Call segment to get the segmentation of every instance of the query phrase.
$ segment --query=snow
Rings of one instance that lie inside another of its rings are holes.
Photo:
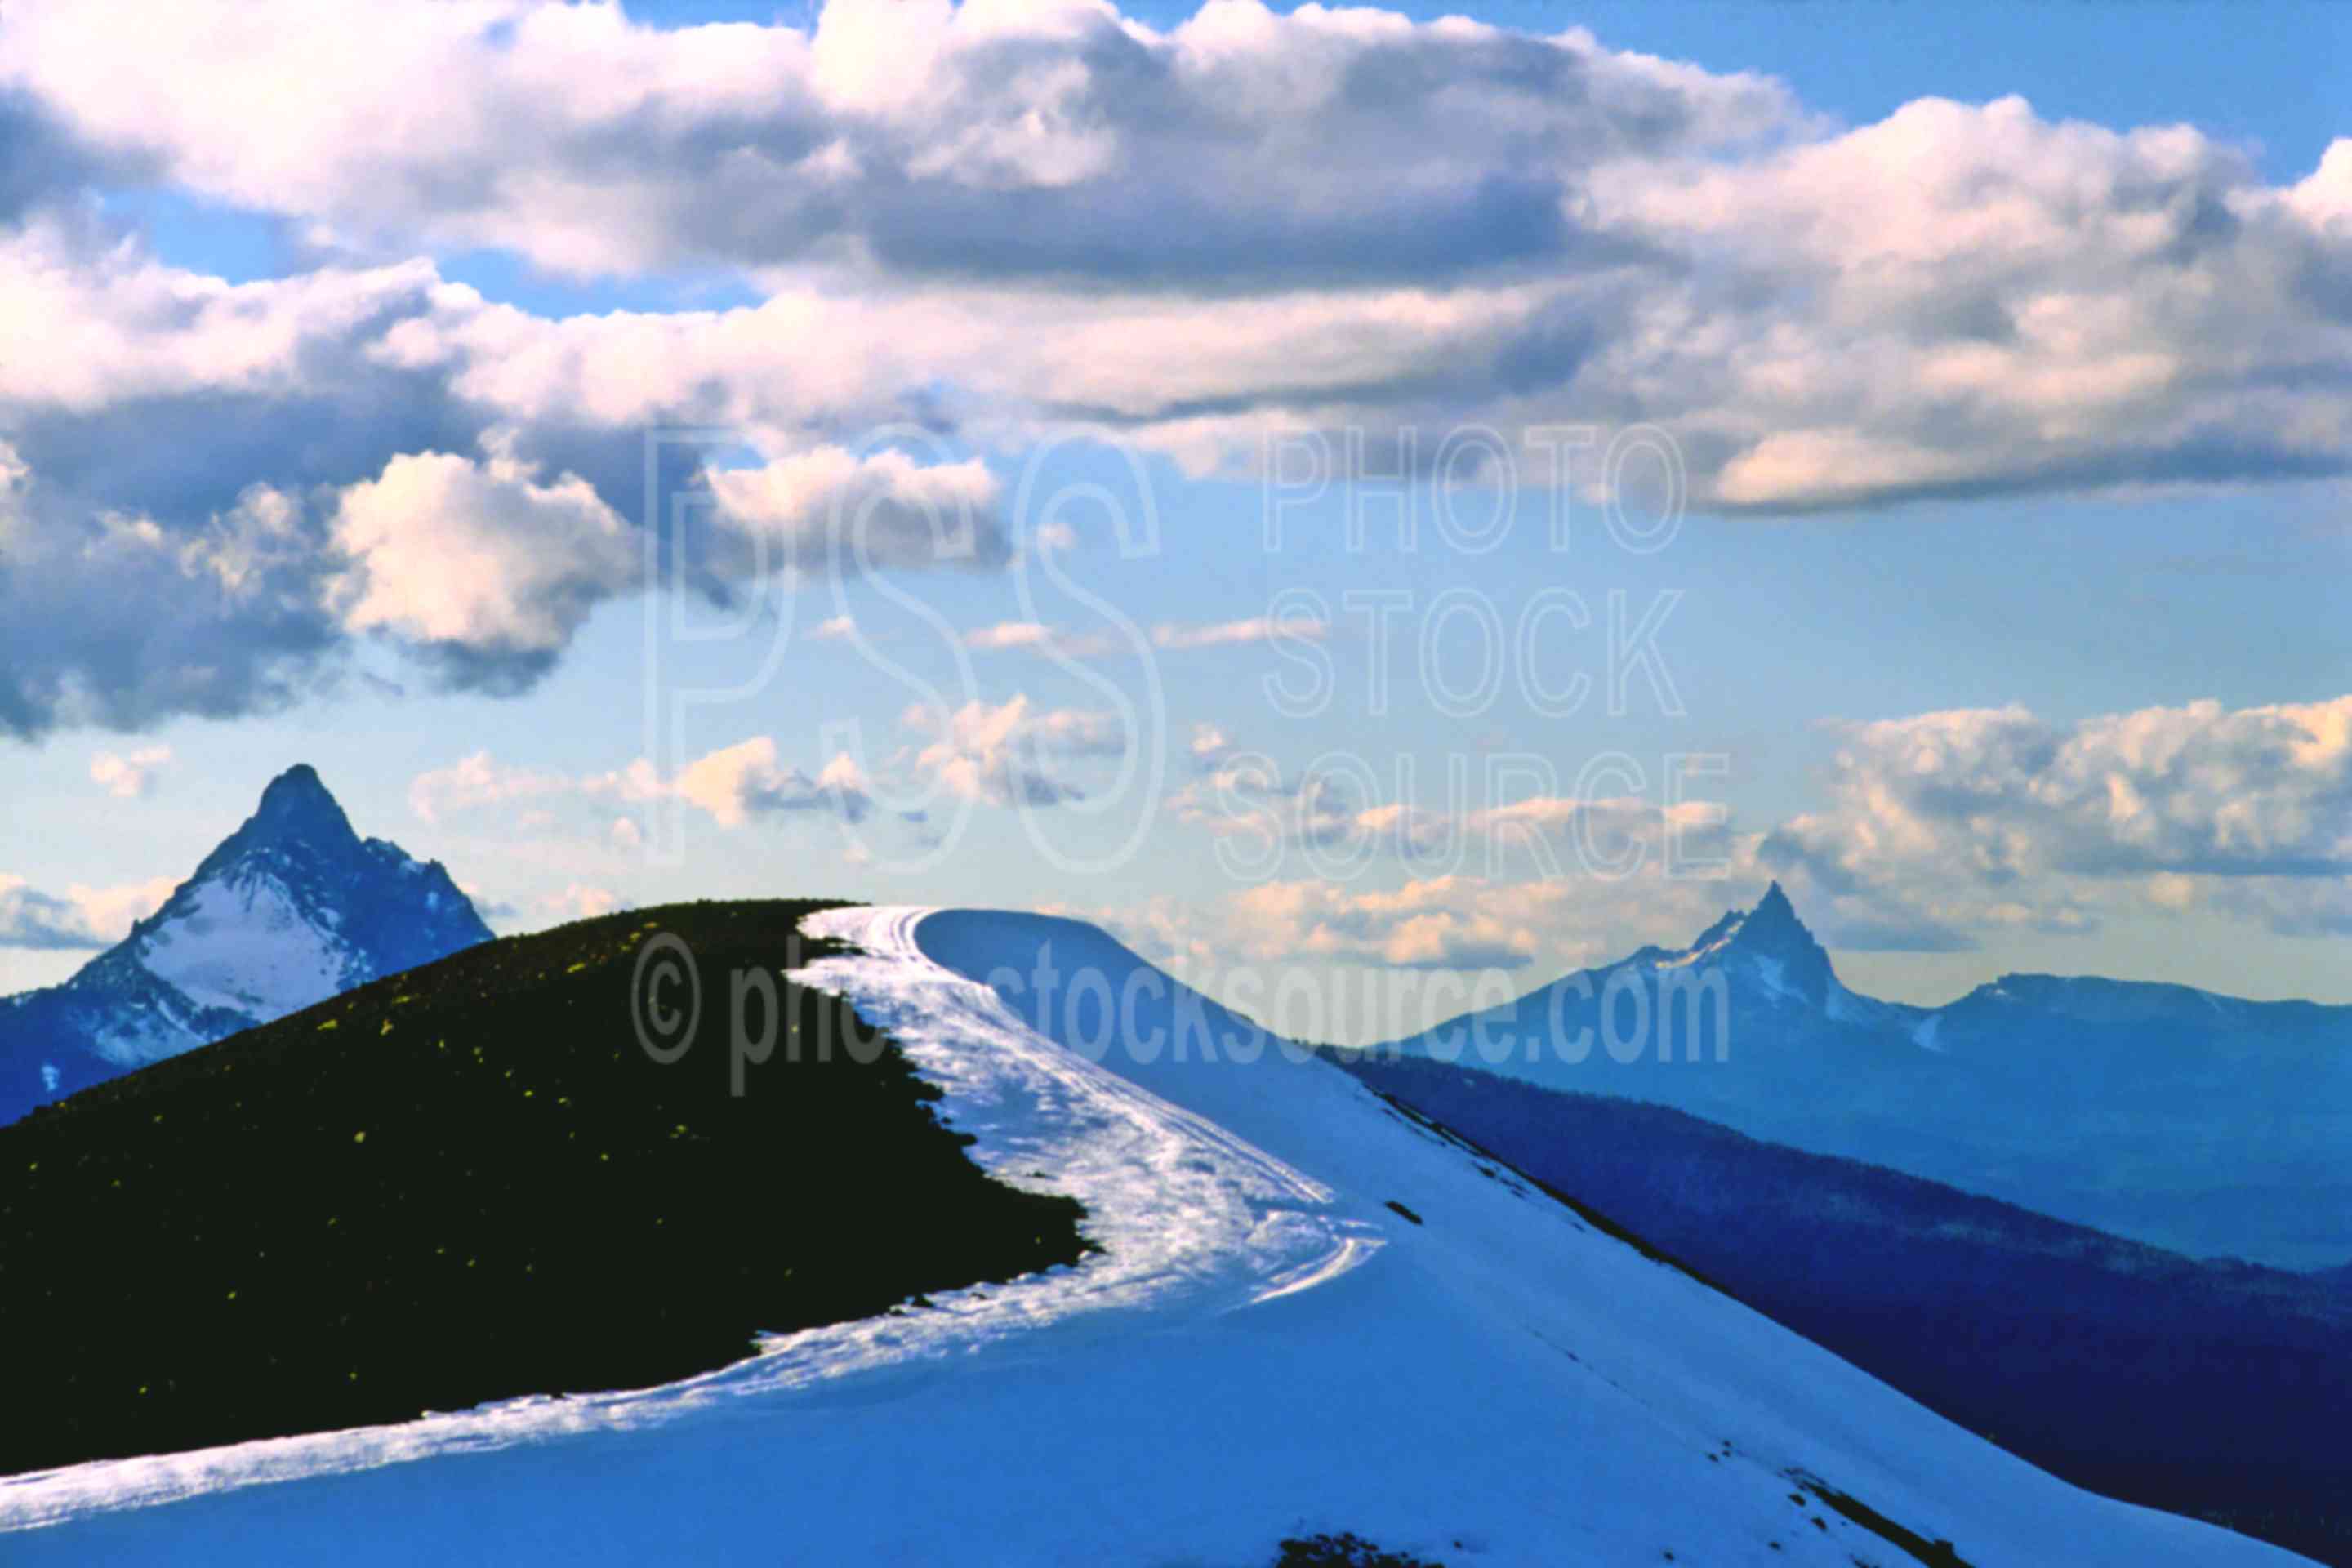
[[[184,907],[145,938],[140,960],[146,970],[201,1006],[225,1009],[265,1020],[279,1017],[328,998],[344,988],[347,949],[303,917],[284,888],[270,877],[208,880],[190,889]]]
[[[1883,1025],[1900,1019],[1906,1011],[1903,1006],[1860,994],[1848,988],[1832,974],[1828,980],[1823,1005],[1825,1015],[1834,1022],[1869,1026]]]
[[[179,1014],[173,1005],[175,994],[167,987],[158,987],[140,998],[138,1003],[117,1009],[108,1027],[91,1039],[91,1048],[103,1059],[122,1068],[135,1068],[172,1057],[205,1042],[207,1037]]]
[[[1291,1051],[1073,1049],[1071,1020],[1051,1008],[1034,1028],[978,976],[1031,975],[1039,958],[1103,970],[1114,995],[1156,975],[1099,931],[1042,917],[882,909],[826,911],[809,923],[863,950],[803,972],[896,1034],[982,1162],[1005,1181],[1077,1195],[1105,1251],[1078,1266],[937,1298],[937,1308],[789,1335],[737,1366],[657,1390],[509,1404],[385,1427],[98,1465],[0,1482],[0,1528],[35,1526],[5,1543],[11,1564],[333,1559],[352,1562],[1261,1565],[1284,1533],[1340,1528],[1465,1568],[1701,1562],[1715,1565],[1901,1563],[1904,1555],[1825,1508],[1790,1504],[1792,1471],[1811,1474],[1986,1568],[2269,1564],[2299,1560],[2209,1527],[2091,1497],[2037,1472],[1693,1280],[1589,1228],[1566,1209],[1394,1112],[1347,1076]],[[1145,1022],[1164,1021],[1181,987],[1161,976]]]

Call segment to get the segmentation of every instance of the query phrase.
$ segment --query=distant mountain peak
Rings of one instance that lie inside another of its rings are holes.
[[[263,792],[257,815],[264,816],[332,809],[340,815],[340,806],[314,767],[308,763],[296,763],[271,780]]]
[[[265,788],[255,814],[239,832],[243,835],[322,837],[330,841],[358,840],[344,811],[311,765],[299,763],[274,778]]]
[[[1828,966],[1827,952],[1799,916],[1778,880],[1772,881],[1759,902],[1740,920],[1730,939],[1735,948],[1816,960],[1825,972]]]
[[[61,985],[21,996],[0,1018],[0,1122],[32,1103],[273,1019],[357,985],[429,962],[492,938],[475,909],[437,862],[420,862],[386,839],[362,839],[314,767],[303,763],[269,781],[252,816],[214,848],[155,912]]]
[[[207,855],[181,892],[194,886],[226,875],[242,875],[255,868],[268,866],[303,869],[339,883],[364,876],[371,851],[313,766],[301,763],[278,774],[267,784],[252,815]],[[396,847],[386,844],[383,850],[398,855]]]
[[[1844,1002],[1848,995],[1836,979],[1827,952],[1804,924],[1779,882],[1774,879],[1758,903],[1748,910],[1729,910],[1671,963],[1717,963],[1759,984],[1766,994],[1825,1007]]]

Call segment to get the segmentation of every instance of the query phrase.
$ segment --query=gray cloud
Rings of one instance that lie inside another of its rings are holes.
[[[392,346],[474,298],[441,285],[430,266],[320,272],[239,288],[164,267],[100,227],[43,219],[0,232],[0,289],[56,331],[0,363],[0,733],[32,739],[63,724],[138,731],[177,714],[224,718],[280,707],[341,681],[355,635],[385,637],[438,687],[512,695],[543,679],[596,605],[641,586],[646,428],[633,407],[594,424],[572,409],[551,423],[468,388],[448,363],[405,358]],[[881,449],[861,458],[771,425],[772,468],[708,475],[690,451],[663,475],[665,499],[682,484],[719,484],[726,496],[666,563],[708,599],[725,600],[764,562],[770,571],[1003,567],[1012,557],[990,479],[974,465],[928,466]],[[730,461],[759,461],[746,436]],[[352,508],[365,500],[368,527],[354,531]],[[956,523],[944,548],[936,521]]]
[[[109,945],[109,940],[92,930],[83,910],[72,902],[0,879],[0,946],[42,951],[94,951]]]
[[[1088,6],[1017,15],[833,0],[813,30],[735,28],[727,72],[698,39],[546,7],[524,11],[502,37],[483,37],[463,14],[421,18],[363,51],[318,36],[322,21],[297,6],[262,6],[269,24],[235,40],[159,22],[144,36],[189,68],[166,113],[132,115],[94,95],[89,40],[68,9],[18,0],[24,55],[13,73],[92,141],[155,159],[179,179],[251,207],[323,216],[356,235],[520,248],[557,268],[591,271],[721,262],[760,267],[868,252],[892,269],[940,275],[1089,279],[1147,287],[1328,286],[1336,280],[1430,279],[1501,267],[1588,268],[1628,254],[1584,215],[1578,176],[1599,161],[1740,143],[1781,131],[1792,110],[1776,83],[1665,68],[1601,50],[1581,37],[1544,38],[1491,28],[1388,27],[1362,14],[1221,7],[1160,35]],[[300,154],[226,146],[219,100],[273,79],[297,61],[340,79],[311,103]],[[388,144],[375,128],[405,100],[416,132]],[[628,81],[626,93],[572,90],[564,72],[586,83]]]

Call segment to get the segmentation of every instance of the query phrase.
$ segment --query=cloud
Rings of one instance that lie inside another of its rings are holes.
[[[1049,903],[1040,912],[1087,920],[1114,932],[1135,950],[1193,984],[1218,988],[1246,972],[1261,983],[1239,1005],[1264,1010],[1268,994],[1296,982],[1264,984],[1265,966],[1360,965],[1388,971],[1518,971],[1537,964],[1578,963],[1600,951],[1580,937],[1564,937],[1559,930],[1577,904],[1564,884],[1498,883],[1466,876],[1412,880],[1396,889],[1361,892],[1322,880],[1267,882],[1201,905],[1161,896],[1129,905],[1089,908]],[[1342,1016],[1348,1009],[1343,988],[1318,994]],[[1465,1005],[1458,994],[1454,1005],[1423,1021],[1433,1026]],[[1325,1036],[1333,1018],[1326,1016],[1309,1034]]]
[[[1111,714],[1076,709],[1033,711],[1026,695],[1018,695],[998,705],[974,700],[950,712],[912,705],[900,716],[903,726],[935,737],[917,752],[913,763],[925,776],[957,797],[991,804],[1046,806],[1083,798],[1083,791],[1051,766],[1055,761],[1124,756],[1130,742],[1127,731]]]
[[[1446,878],[1409,883],[1394,892],[1351,893],[1317,884],[1275,883],[1234,897],[1233,907],[1264,948],[1337,956],[1400,968],[1517,968],[1529,964],[1541,943],[1528,917],[1559,896],[1558,889],[1538,884],[1501,891],[1465,880]]]
[[[1154,647],[1168,650],[1187,650],[1206,647],[1261,643],[1277,639],[1320,641],[1328,635],[1328,627],[1326,622],[1309,617],[1282,617],[1260,616],[1204,625],[1165,623],[1155,626],[1150,635]]]
[[[2257,923],[2274,936],[2302,938],[2339,939],[2352,936],[2352,878],[2321,879],[2251,878],[2200,889],[2213,906],[2228,917]]]
[[[1909,500],[2288,480],[2347,473],[2352,457],[2352,141],[2294,184],[2268,184],[2240,151],[2189,127],[2116,129],[2046,120],[2021,100],[1911,102],[1872,125],[1830,124],[1773,82],[1465,20],[1219,0],[1167,29],[1078,0],[1022,6],[833,0],[809,26],[646,26],[616,5],[453,0],[350,26],[300,0],[210,8],[11,0],[0,43],[0,137],[26,153],[0,179],[0,730],[14,736],[271,710],[340,679],[355,637],[385,639],[449,686],[512,693],[550,669],[598,605],[641,587],[646,430],[691,426],[736,431],[754,460],[703,473],[712,515],[668,569],[720,601],[760,570],[1000,568],[1013,555],[996,479],[971,452],[1018,454],[1050,433],[1118,438],[1202,474],[1254,472],[1275,437],[1353,431],[1426,468],[1443,430],[1646,422],[1672,432],[1695,505],[1762,511],[1874,507]],[[302,237],[293,275],[237,285],[165,265],[81,192],[135,169],[142,184],[273,216]],[[764,296],[747,308],[538,316],[445,279],[428,257],[488,249],[568,276],[674,280],[680,268],[724,269]],[[1167,650],[1265,638],[1265,623],[1167,624]],[[1523,477],[1549,476],[1550,457],[1512,436]]]
[[[436,662],[451,686],[517,690],[550,668],[598,605],[645,585],[645,537],[581,477],[568,473],[547,479],[516,457],[517,431],[490,432],[481,460],[435,453],[394,458],[378,479],[345,489],[334,501],[331,544],[351,564],[326,584],[327,599],[350,632],[390,631],[409,649]],[[857,456],[825,447],[750,468],[713,469],[703,475],[709,524],[679,546],[715,598],[745,583],[761,586],[816,565],[843,574],[953,564],[993,569],[1010,557],[989,511],[997,482],[977,461],[924,467],[897,451]]]
[[[601,886],[574,882],[567,885],[562,891],[547,894],[537,900],[534,908],[547,924],[558,924],[595,918],[635,907],[634,901]]]
[[[100,751],[92,757],[89,772],[92,781],[117,799],[142,799],[149,793],[158,773],[171,763],[173,752],[169,745],[157,745],[135,749],[124,754]]]
[[[746,539],[766,539],[782,546],[777,563],[853,574],[873,569],[959,565],[977,569],[1003,567],[1012,557],[1011,546],[992,514],[1001,487],[978,459],[921,465],[902,452],[883,450],[858,457],[836,446],[781,457],[757,468],[713,468],[706,476],[722,516]]]
[[[37,950],[96,950],[110,943],[90,926],[84,911],[69,900],[40,892],[17,878],[0,874],[0,945]]]
[[[1085,791],[1061,771],[1071,763],[1125,755],[1127,733],[1112,715],[1077,709],[1033,710],[1025,695],[999,703],[974,700],[944,714],[915,704],[899,720],[917,739],[890,756],[875,780],[849,752],[837,752],[813,774],[784,762],[773,736],[754,736],[695,758],[667,773],[646,757],[604,773],[572,775],[499,763],[484,752],[418,775],[410,785],[410,805],[423,820],[436,821],[455,811],[557,796],[638,806],[667,801],[690,805],[724,829],[802,818],[831,817],[856,826],[884,807],[910,824],[923,820],[919,803],[941,793],[987,805],[1044,806],[1082,799]],[[601,822],[599,844],[624,851],[640,848],[646,840],[638,821],[626,816]]]
[[[327,618],[314,603],[315,566],[282,570],[278,561],[240,554],[268,533],[278,504],[272,492],[258,488],[186,531],[173,532],[144,515],[56,504],[16,447],[0,440],[0,732],[32,739],[64,722],[133,730],[178,712],[216,717],[269,709],[305,690],[336,640]]]
[[[440,283],[429,263],[316,272],[236,287],[157,263],[135,244],[47,219],[0,235],[0,311],[25,323],[0,367],[0,730],[29,739],[63,724],[135,730],[178,713],[221,717],[271,710],[333,681],[355,637],[383,637],[449,686],[511,693],[551,668],[595,605],[643,587],[646,426],[666,416],[630,396],[566,396],[579,356],[514,354],[490,386],[432,349],[439,335],[486,315],[478,295]],[[724,470],[704,475],[688,548],[664,557],[704,597],[727,599],[752,574],[954,565],[990,571],[1009,561],[992,475],[971,459],[928,463],[889,448],[857,454],[810,437],[819,388],[802,398],[740,398],[748,417]],[[644,391],[625,333],[601,336],[594,374]],[[774,363],[756,360],[737,369],[743,384],[772,385]],[[558,325],[516,315],[512,331],[559,333]],[[665,481],[692,485],[692,461]]]
[[[495,897],[476,884],[460,882],[458,887],[486,922],[495,926],[509,926],[522,920],[523,914],[521,907],[511,900]]]
[[[300,215],[352,241],[408,237],[442,248],[510,248],[554,270],[589,276],[714,262],[765,267],[855,255],[916,275],[1105,278],[1165,286],[1207,278],[1280,288],[1335,277],[1433,276],[1505,265],[1598,266],[1618,254],[1584,216],[1577,176],[1598,163],[1668,146],[1722,149],[1780,132],[1792,113],[1784,89],[1758,77],[1713,75],[1602,50],[1580,33],[1547,39],[1454,20],[1420,26],[1370,9],[1274,12],[1250,0],[1222,0],[1164,33],[1082,0],[1021,7],[832,0],[809,28],[730,25],[663,30],[629,22],[619,6],[464,1],[417,9],[358,36],[293,0],[256,0],[226,21],[165,8],[102,18],[54,0],[16,0],[0,68],[90,144],[154,161],[173,181],[244,208]]]
[[[982,651],[1023,651],[1073,659],[1097,659],[1133,647],[1131,643],[1106,633],[1079,633],[1034,621],[1012,621],[974,628],[964,633],[961,639],[967,647]]]
[[[1196,721],[1186,750],[1196,764],[1204,769],[1213,769],[1234,752],[1234,745],[1223,730],[1211,721]]]
[[[1218,726],[1197,724],[1190,749],[1202,774],[1173,791],[1166,802],[1176,820],[1235,844],[1241,851],[1232,868],[1254,873],[1291,847],[1304,847],[1317,866],[1338,873],[1373,856],[1392,856],[1432,878],[1475,858],[1494,876],[1528,873],[1549,879],[1588,878],[1612,881],[1673,864],[1679,877],[1707,880],[1747,867],[1755,836],[1734,833],[1728,805],[1713,800],[1681,800],[1669,805],[1634,795],[1565,795],[1549,759],[1535,754],[1491,754],[1484,776],[1473,777],[1462,758],[1427,777],[1375,778],[1356,757],[1330,753],[1293,773],[1265,754],[1241,750]],[[1643,787],[1664,787],[1644,774]]]
[[[420,820],[430,823],[441,820],[445,815],[490,805],[568,793],[576,787],[573,781],[560,774],[498,763],[487,751],[478,751],[448,767],[421,773],[412,781],[408,795],[411,809]]]
[[[18,222],[38,210],[68,199],[82,186],[108,179],[129,182],[152,177],[152,168],[143,159],[110,159],[79,141],[36,98],[21,89],[0,89],[0,143],[10,148],[9,159],[0,166],[0,224]]]
[[[1922,99],[1876,124],[1713,167],[1689,159],[1604,183],[1602,195],[1643,230],[1691,246],[1726,247],[1744,281],[1772,279],[1769,306],[1699,329],[1707,297],[1688,280],[1636,330],[1638,337],[1681,329],[1689,352],[1654,358],[1699,376],[1675,427],[1700,426],[1726,453],[1709,483],[1724,503],[1801,509],[1898,498],[2238,479],[2342,470],[2346,384],[2323,368],[2345,342],[2346,237],[2316,216],[2344,176],[2336,154],[2302,186],[2265,187],[2240,152],[2185,126],[2122,131],[2042,120],[2021,98],[1979,106]]]
[[[2159,909],[2186,910],[2209,888],[2231,888],[2220,907],[2260,915],[2277,929],[2326,929],[2352,866],[2352,696],[2316,702],[2228,709],[2210,700],[2056,723],[2020,707],[1934,712],[1849,727],[1831,771],[1831,805],[1784,821],[1762,840],[1759,861],[1822,889],[1841,918],[1878,933],[1878,946],[1937,948],[1964,944],[1969,931],[2009,927],[2063,932],[2089,929],[2127,889]]]
[[[512,687],[546,668],[597,605],[636,583],[642,552],[630,527],[581,478],[566,475],[542,485],[526,466],[497,455],[484,460],[429,452],[394,458],[379,477],[342,490],[332,513],[331,543],[352,564],[326,585],[342,626],[354,632],[387,631],[439,660],[456,686]]]
[[[421,773],[411,783],[410,805],[420,819],[436,822],[450,812],[567,795],[597,802],[616,800],[637,805],[662,800],[682,801],[702,810],[722,827],[738,827],[759,819],[810,813],[833,815],[853,823],[864,820],[874,805],[866,780],[851,757],[839,753],[813,777],[781,763],[775,740],[761,735],[702,755],[665,779],[650,762],[641,758],[623,769],[595,774],[573,775],[498,763],[488,752],[476,752],[447,767]],[[602,824],[602,843],[625,852],[643,847],[644,835],[635,818],[624,816]]]
[[[188,190],[306,223],[348,246],[510,250],[552,270],[604,277],[731,265],[772,289],[759,310],[538,321],[448,291],[386,364],[441,355],[463,395],[543,426],[566,408],[604,428],[656,409],[690,420],[855,422],[943,394],[980,424],[1090,418],[1201,465],[1248,464],[1265,431],[1540,425],[1559,412],[1674,429],[1701,500],[1789,510],[1923,497],[2257,479],[2345,470],[2352,142],[2293,185],[2265,185],[2241,152],[2188,127],[2118,129],[2043,120],[2018,98],[1973,106],[1927,99],[1853,129],[1811,115],[1779,83],[1612,50],[1580,31],[1544,37],[1463,20],[1221,0],[1164,31],[1082,1],[1017,7],[833,0],[813,26],[642,26],[617,7],[482,0],[415,10],[357,38],[296,0],[259,0],[226,26],[161,5],[138,15],[19,0],[0,48],[0,80],[79,144],[148,161]]]
[[[168,878],[103,889],[74,885],[62,896],[42,892],[20,878],[0,873],[0,946],[46,951],[96,951],[121,942],[134,922],[153,912],[170,896],[174,885]]]
[[[1035,648],[1053,646],[1059,637],[1054,628],[1038,622],[1004,622],[967,631],[961,637],[966,646],[978,649],[992,651],[1013,648]]]
[[[874,805],[863,774],[849,755],[838,754],[813,778],[795,768],[779,766],[774,741],[759,737],[701,757],[680,771],[672,787],[677,795],[705,811],[721,826],[735,827],[757,818],[816,812],[828,813],[852,823],[863,821]]]
[[[1307,617],[1273,618],[1260,616],[1219,623],[1159,623],[1149,633],[1150,647],[1165,653],[1263,643],[1279,638],[1320,642],[1328,633],[1327,622]],[[1095,659],[1139,650],[1136,642],[1107,633],[1080,632],[1035,621],[1007,621],[972,629],[961,635],[965,646],[986,651],[1021,650],[1076,659]]]

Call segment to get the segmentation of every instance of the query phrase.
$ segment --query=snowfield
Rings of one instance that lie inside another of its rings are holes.
[[[203,1007],[225,1009],[265,1020],[281,1018],[348,988],[352,957],[327,921],[308,917],[289,890],[267,874],[250,873],[198,884],[190,891],[185,908],[142,939],[142,961],[147,971]]]
[[[13,1565],[255,1562],[1112,1565],[1259,1568],[1284,1534],[1342,1529],[1462,1568],[1659,1563],[1906,1567],[1916,1558],[1791,1479],[1816,1480],[1981,1568],[2294,1563],[2301,1559],[2207,1526],[2097,1499],[2044,1476],[1696,1281],[1596,1231],[1567,1208],[1398,1114],[1340,1071],[1282,1050],[1097,1051],[1060,1005],[1024,1022],[1041,953],[1065,976],[1087,969],[1164,1023],[1191,997],[1094,928],[1032,915],[891,909],[827,910],[809,927],[862,950],[802,972],[895,1034],[995,1176],[1080,1199],[1101,1252],[1075,1268],[936,1298],[930,1307],[775,1339],[737,1366],[657,1390],[513,1403],[386,1426],[0,1479],[0,1560]],[[760,1245],[760,1209],[746,1204],[743,1245]],[[1227,1015],[1206,1005],[1214,1040],[1234,1032]]]

